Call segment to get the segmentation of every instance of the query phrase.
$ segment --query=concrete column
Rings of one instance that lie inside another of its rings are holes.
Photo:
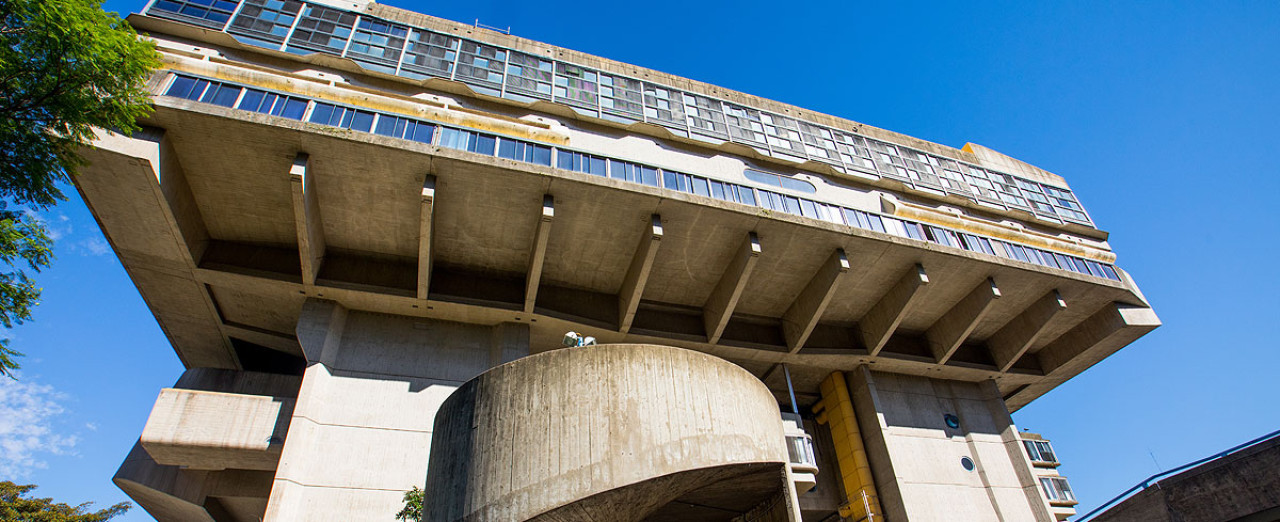
[[[424,300],[428,298],[431,273],[433,262],[432,251],[434,232],[434,205],[436,181],[436,176],[428,174],[424,178],[421,194],[419,228],[418,271],[417,276],[417,298]]]
[[[554,199],[552,195],[546,194],[543,199],[541,210],[529,256],[529,265],[526,277],[525,297],[523,311],[527,313],[533,312],[536,302],[536,298],[541,278],[552,225],[554,218]]]
[[[309,361],[280,460],[264,520],[275,522],[306,520],[310,522],[362,520],[376,514],[390,520],[402,506],[403,492],[425,483],[435,415],[442,402],[462,383],[496,364],[528,355],[528,326],[509,322],[492,327],[346,310],[339,303],[308,299],[299,318],[298,336]]]
[[[951,381],[870,371],[865,366],[848,375],[856,412],[887,520],[896,521],[1024,521],[1050,522],[1054,520],[1042,503],[1027,495],[1028,488],[1036,487],[1025,458],[1016,454],[1016,430],[993,383]],[[963,458],[971,461],[974,469],[969,471],[962,464]],[[958,427],[948,425],[949,415]]]

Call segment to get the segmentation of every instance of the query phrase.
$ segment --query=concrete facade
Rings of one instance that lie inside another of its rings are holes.
[[[579,520],[601,511],[625,520],[660,519],[793,520],[1054,520],[1009,414],[1161,324],[1063,178],[980,145],[952,148],[671,75],[369,2],[239,2],[233,11],[158,2],[128,21],[157,43],[164,65],[150,80],[155,110],[132,137],[102,131],[76,184],[188,372],[160,396],[116,482],[158,520],[389,520],[411,487],[467,484],[435,500],[436,520]],[[621,416],[609,447],[588,459],[612,471],[585,486],[539,451],[569,456],[575,448],[547,432],[462,441],[465,396],[512,409],[472,418],[515,434],[535,426],[595,434],[590,423]],[[463,455],[526,494],[519,501],[461,480],[455,472]],[[626,353],[593,374],[573,373],[576,357]],[[569,330],[614,347],[557,352]],[[661,463],[623,458],[657,447],[680,449]],[[496,387],[498,376],[536,370],[517,390]],[[782,434],[781,412],[799,415],[806,436]],[[797,493],[789,469],[818,467]],[[652,500],[656,490],[684,492],[676,498]],[[474,450],[435,454],[435,444]]]
[[[1031,467],[1008,412],[992,383],[966,383],[874,372],[865,367],[852,373],[849,385],[887,520],[937,521],[958,520],[1020,520],[1053,521],[1048,505],[1032,477]]]

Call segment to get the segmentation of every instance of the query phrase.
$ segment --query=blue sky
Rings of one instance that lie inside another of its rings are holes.
[[[512,28],[515,34],[755,94],[953,146],[977,142],[1065,176],[1101,228],[1110,231],[1119,264],[1134,276],[1166,325],[1014,414],[1019,425],[1050,437],[1085,511],[1152,474],[1280,428],[1274,381],[1280,362],[1280,279],[1274,266],[1280,234],[1280,169],[1273,154],[1280,136],[1280,66],[1280,2],[1135,3],[1113,2],[943,4],[776,2],[515,3],[479,0],[450,3],[394,1],[390,4],[460,21]],[[59,238],[56,265],[38,277],[45,293],[35,321],[8,332],[15,347],[28,353],[20,383],[0,384],[0,477],[39,483],[39,494],[68,502],[96,501],[102,506],[127,499],[109,480],[140,431],[159,390],[177,380],[181,366],[84,206],[70,188],[71,199],[44,215]],[[142,1],[112,0],[106,7],[123,13],[140,10]],[[150,520],[141,509],[117,520]]]

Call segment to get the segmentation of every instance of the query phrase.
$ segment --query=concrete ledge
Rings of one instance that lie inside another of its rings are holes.
[[[294,407],[295,399],[264,396],[166,388],[161,391],[141,436],[141,445],[158,464],[205,470],[238,469],[272,471],[276,469]]]

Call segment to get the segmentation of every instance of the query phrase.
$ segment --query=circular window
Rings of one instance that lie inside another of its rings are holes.
[[[970,472],[974,471],[976,467],[975,462],[971,458],[966,456],[960,459],[961,465],[965,470]]]
[[[960,425],[960,421],[958,417],[952,414],[944,414],[944,421],[948,427],[954,429],[958,429]]]

